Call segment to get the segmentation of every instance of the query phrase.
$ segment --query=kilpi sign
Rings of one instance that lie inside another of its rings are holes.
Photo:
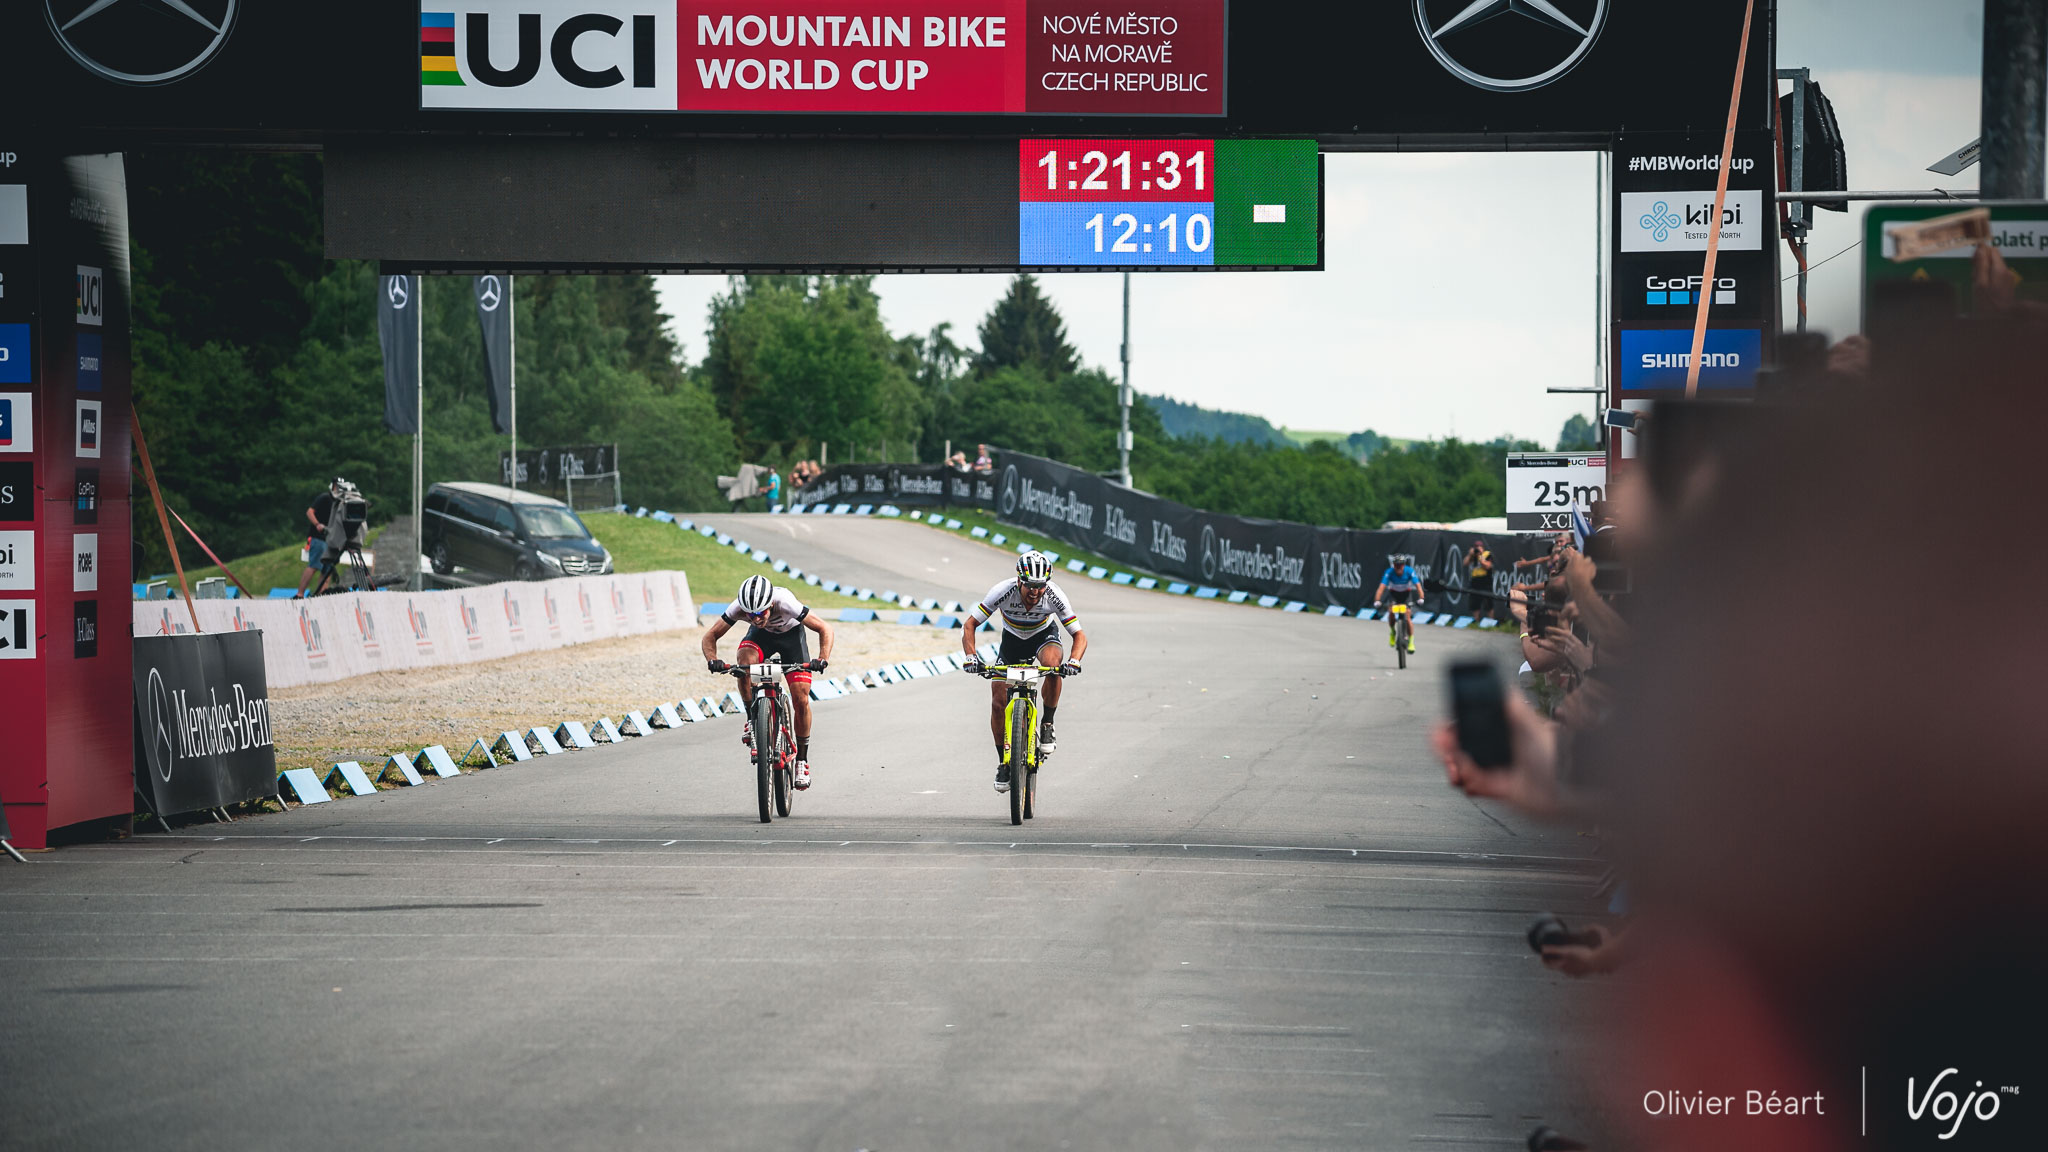
[[[1594,500],[1604,499],[1606,484],[1606,455],[1595,453],[1510,453],[1506,459],[1506,515],[1509,531],[1569,531],[1573,509],[1588,510]]]

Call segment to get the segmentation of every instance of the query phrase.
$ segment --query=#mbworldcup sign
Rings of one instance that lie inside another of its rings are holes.
[[[1443,67],[1466,83],[1490,91],[1513,93],[1543,87],[1567,73],[1590,53],[1608,16],[1608,0],[1414,0],[1415,19],[1426,47]]]
[[[122,84],[151,85],[172,83],[191,75],[217,55],[232,31],[241,0],[178,0],[174,3],[151,0],[43,0],[48,25],[57,42],[75,62],[101,78]]]

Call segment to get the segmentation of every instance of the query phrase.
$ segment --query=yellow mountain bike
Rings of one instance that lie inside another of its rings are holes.
[[[1007,690],[1004,719],[1003,763],[1010,768],[1009,802],[1012,825],[1016,825],[1034,816],[1036,775],[1044,754],[1037,742],[1041,728],[1040,687],[1045,677],[1062,675],[1059,668],[1030,663],[1026,664],[989,664],[983,666],[980,675],[985,679],[1003,681]]]

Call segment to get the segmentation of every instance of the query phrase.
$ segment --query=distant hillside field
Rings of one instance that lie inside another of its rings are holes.
[[[1144,396],[1144,402],[1158,414],[1163,429],[1169,437],[1217,439],[1227,443],[1244,443],[1286,445],[1289,439],[1263,418],[1246,413],[1212,410],[1164,397]]]

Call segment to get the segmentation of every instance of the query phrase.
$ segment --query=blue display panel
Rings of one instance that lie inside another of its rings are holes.
[[[1150,200],[1121,202],[1026,201],[1019,205],[1020,263],[1024,265],[1147,266],[1213,266],[1215,262],[1215,211],[1213,201],[1178,202]]]

